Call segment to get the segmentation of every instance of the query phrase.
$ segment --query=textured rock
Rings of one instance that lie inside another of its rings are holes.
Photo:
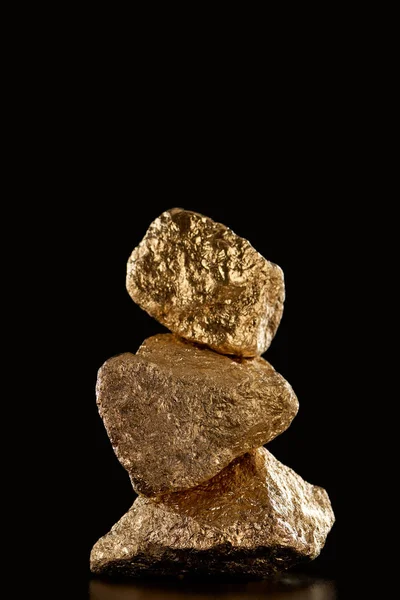
[[[205,344],[219,352],[249,357],[262,354],[269,346],[275,334],[282,316],[285,293],[283,273],[280,267],[266,260],[254,249],[248,241],[238,236],[225,226],[199,214],[176,208],[165,212],[151,224],[143,240],[133,252],[128,261],[126,283],[128,292],[135,302],[173,332],[194,342]]]
[[[157,502],[143,497],[137,498],[132,507],[111,530],[95,544],[91,554],[91,568],[93,572],[112,575],[121,574],[133,576],[196,573],[249,575],[265,577],[289,567],[294,563],[315,558],[320,552],[334,521],[334,516],[326,491],[305,481],[291,469],[283,465],[264,448],[260,448],[237,459],[210,481],[188,491],[163,495]]]
[[[204,347],[199,347],[169,334],[162,334],[147,339],[135,355],[128,353],[111,358],[100,369],[96,388],[98,407],[117,457],[129,473],[135,490],[149,496],[186,489],[210,479],[238,456],[270,441],[288,427],[298,410],[298,401],[290,385],[263,358],[247,359],[233,358],[216,353]]]

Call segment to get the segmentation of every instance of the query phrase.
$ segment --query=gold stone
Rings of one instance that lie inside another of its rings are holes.
[[[298,401],[291,387],[279,373],[263,358],[247,359],[225,356],[183,340],[171,334],[160,334],[147,339],[135,355],[127,353],[109,359],[99,371],[97,385],[97,401],[100,413],[117,456],[130,475],[133,486],[137,492],[150,496],[187,489],[213,477],[237,457],[268,442],[287,429],[298,410]]]
[[[267,577],[298,562],[310,560],[319,555],[334,521],[334,516],[326,490],[306,482],[292,470],[282,464],[264,448],[260,448],[237,459],[208,482],[184,492],[166,494],[156,501],[143,497],[137,498],[131,508],[111,530],[95,544],[91,554],[91,570],[97,574],[138,576],[143,575],[225,574]]]
[[[238,236],[225,226],[197,213],[176,208],[165,212],[151,224],[144,238],[131,254],[128,262],[126,284],[129,294],[137,304],[173,332],[193,342],[204,344],[221,353],[248,357],[260,355],[269,347],[281,320],[285,295],[284,280],[281,268],[262,257],[248,241]]]

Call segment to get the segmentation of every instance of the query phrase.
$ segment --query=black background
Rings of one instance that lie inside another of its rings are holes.
[[[386,435],[386,426],[364,426],[364,414],[380,414],[381,391],[371,397],[379,409],[369,407],[370,389],[373,371],[382,382],[388,372],[376,368],[377,357],[392,353],[385,345],[374,344],[371,337],[384,328],[391,333],[391,313],[386,308],[388,279],[381,272],[388,255],[377,256],[383,238],[397,239],[389,228],[396,220],[383,201],[393,195],[384,189],[393,156],[380,171],[378,157],[387,146],[380,138],[393,125],[387,117],[386,73],[376,55],[375,42],[370,58],[362,58],[365,46],[355,42],[356,53],[337,58],[343,42],[336,29],[327,53],[310,41],[301,29],[302,42],[291,49],[283,67],[277,59],[286,47],[282,40],[269,60],[238,57],[237,61],[218,58],[215,78],[187,58],[187,67],[158,51],[150,68],[143,59],[152,45],[147,41],[134,59],[118,45],[113,57],[107,31],[97,31],[102,43],[90,45],[90,53],[80,52],[71,66],[72,41],[62,45],[66,57],[53,56],[52,46],[44,43],[42,59],[26,51],[23,62],[33,61],[28,78],[15,74],[25,85],[17,100],[18,118],[11,122],[13,142],[6,150],[10,160],[18,159],[6,208],[14,208],[17,216],[3,219],[5,270],[15,252],[18,263],[12,270],[22,289],[14,282],[2,295],[16,305],[16,315],[3,311],[4,328],[11,325],[16,371],[12,400],[17,412],[17,430],[5,421],[13,437],[10,454],[26,434],[27,448],[14,470],[24,489],[17,498],[23,505],[22,528],[32,522],[35,538],[46,544],[46,552],[28,550],[37,557],[47,582],[52,558],[59,591],[75,572],[87,579],[90,547],[127,510],[134,498],[127,476],[114,455],[96,410],[94,390],[97,370],[112,354],[136,350],[144,338],[163,329],[131,301],[125,289],[125,265],[131,251],[143,236],[149,223],[163,210],[175,206],[196,210],[219,220],[250,241],[266,257],[278,263],[285,271],[287,296],[282,323],[265,357],[290,381],[300,401],[300,410],[289,430],[268,446],[278,458],[309,481],[327,488],[337,519],[321,556],[304,570],[337,578],[343,567],[345,553],[354,570],[354,560],[370,566],[377,554],[369,538],[375,527],[369,520],[377,513],[374,505],[366,521],[359,514],[373,489],[382,490],[370,474],[379,429]],[[18,537],[18,552],[12,559],[26,569],[25,548]],[[369,537],[365,544],[360,543],[360,529]],[[370,71],[379,72],[376,85]],[[26,382],[25,394],[18,388]]]
[[[97,370],[108,357],[126,351],[135,352],[146,337],[166,330],[132,302],[125,288],[126,262],[132,250],[142,238],[150,222],[164,210],[177,206],[200,212],[231,227],[238,234],[248,239],[261,254],[282,267],[286,283],[286,300],[283,318],[273,343],[264,356],[292,385],[299,399],[300,409],[290,428],[267,446],[278,459],[292,468],[308,481],[327,488],[337,519],[320,558],[302,569],[306,573],[336,578],[339,570],[338,532],[340,525],[339,473],[340,415],[347,401],[340,382],[337,349],[341,341],[341,307],[345,282],[337,249],[341,236],[327,203],[319,204],[316,189],[310,192],[311,202],[305,202],[293,188],[276,186],[273,194],[257,193],[247,181],[246,188],[236,188],[234,201],[219,202],[215,190],[207,201],[207,192],[184,194],[158,193],[162,198],[155,200],[151,190],[132,194],[132,201],[118,202],[118,182],[106,175],[96,189],[102,198],[108,197],[108,201],[89,216],[78,209],[70,225],[69,251],[62,253],[66,286],[62,288],[67,336],[74,341],[68,360],[67,376],[58,384],[73,422],[69,430],[70,446],[66,453],[67,473],[65,488],[70,497],[70,510],[74,513],[73,554],[75,562],[87,571],[90,548],[129,508],[135,497],[128,476],[115,457],[95,405],[95,386]]]

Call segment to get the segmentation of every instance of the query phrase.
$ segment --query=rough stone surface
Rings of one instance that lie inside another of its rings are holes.
[[[111,530],[95,544],[91,554],[91,568],[94,573],[113,575],[172,575],[204,573],[211,574],[249,575],[267,577],[298,562],[315,558],[320,552],[334,521],[334,516],[326,491],[305,481],[291,469],[283,465],[264,448],[260,448],[237,459],[210,481],[188,491],[164,495],[157,502],[143,497],[137,498],[132,507]]]
[[[130,295],[137,304],[173,332],[194,342],[205,344],[219,352],[249,357],[262,354],[269,346],[275,334],[281,319],[285,294],[283,273],[280,267],[263,258],[248,241],[238,236],[225,226],[197,213],[176,208],[165,212],[151,224],[143,240],[132,253],[128,261],[126,285]]]
[[[117,457],[129,473],[135,490],[148,496],[186,489],[199,484],[214,476],[238,456],[265,444],[287,429],[298,410],[298,401],[291,387],[279,373],[263,358],[246,359],[234,358],[216,353],[204,347],[198,347],[171,334],[160,334],[146,340],[136,355],[126,353],[110,359],[100,369],[96,388],[98,407]]]

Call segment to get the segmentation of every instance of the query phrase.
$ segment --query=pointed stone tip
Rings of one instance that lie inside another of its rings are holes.
[[[332,505],[330,499],[329,495],[326,489],[316,485],[314,485],[314,495],[317,501],[321,507],[325,512],[327,519],[330,523],[330,527],[332,527],[336,520]]]
[[[171,215],[175,215],[183,211],[188,212],[190,211],[185,211],[185,209],[179,207],[175,207],[170,209],[169,209],[166,211],[165,212],[169,213]]]

